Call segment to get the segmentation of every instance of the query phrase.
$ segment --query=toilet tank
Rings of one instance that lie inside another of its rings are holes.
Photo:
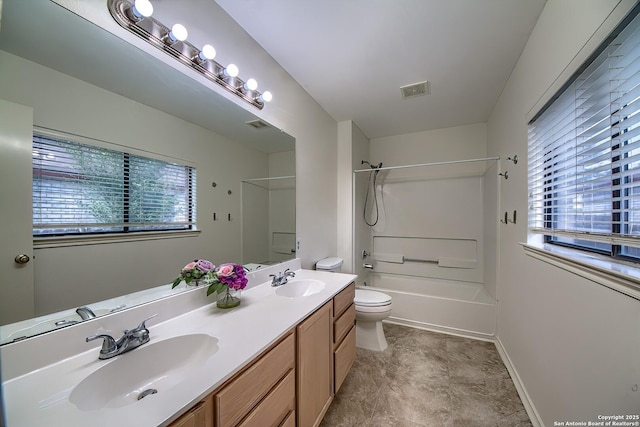
[[[331,257],[320,260],[316,264],[316,270],[335,272],[339,272],[343,263],[343,259],[335,257]]]

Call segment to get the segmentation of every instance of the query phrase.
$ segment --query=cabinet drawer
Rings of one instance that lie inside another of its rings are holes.
[[[295,356],[294,335],[291,334],[261,357],[250,367],[231,382],[215,395],[215,404],[218,427],[227,427],[236,425],[273,387],[290,370],[294,368]]]
[[[292,369],[287,376],[275,387],[238,427],[277,427],[295,408],[295,374]]]
[[[334,321],[334,344],[339,344],[349,331],[355,324],[355,305],[352,303],[349,307],[339,318]]]
[[[334,393],[337,393],[348,373],[356,357],[356,331],[354,325],[349,332],[343,342],[339,345],[334,354],[334,367],[335,371],[334,382]]]
[[[354,302],[355,294],[355,283],[352,283],[334,297],[334,310],[333,314],[334,318],[338,317]]]

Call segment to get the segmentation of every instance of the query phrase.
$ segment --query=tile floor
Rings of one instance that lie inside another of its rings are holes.
[[[319,427],[357,426],[362,427],[494,427],[525,427],[531,424],[507,370],[500,358],[494,344],[392,324],[385,323],[384,327],[389,347],[384,353],[358,349],[354,365]]]

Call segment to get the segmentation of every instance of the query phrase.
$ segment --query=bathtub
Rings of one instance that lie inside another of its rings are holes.
[[[391,296],[393,307],[388,322],[453,334],[467,337],[491,340],[495,335],[497,311],[496,302],[487,292],[484,286],[478,283],[450,281],[370,272],[358,278],[358,286],[362,288],[381,291]]]

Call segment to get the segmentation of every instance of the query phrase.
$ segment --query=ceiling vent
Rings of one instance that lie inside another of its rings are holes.
[[[260,129],[269,127],[269,124],[259,119],[247,122],[246,123],[246,124],[256,129]]]
[[[400,87],[402,98],[405,99],[414,97],[424,95],[430,94],[430,81],[426,81],[417,83],[407,85]]]

